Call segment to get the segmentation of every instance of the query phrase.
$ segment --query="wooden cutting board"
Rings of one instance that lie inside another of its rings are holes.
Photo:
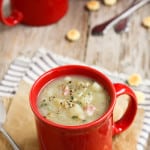
[[[29,103],[29,97],[30,85],[23,81],[21,81],[19,87],[19,88],[15,96],[10,99],[8,98],[4,98],[4,100],[5,104],[8,109],[7,118],[4,127],[7,131],[9,133],[19,146],[21,150],[39,150],[38,142],[37,137],[35,124],[34,120],[34,116],[30,108]],[[138,114],[137,112],[136,118],[130,128],[121,134],[114,137],[113,138],[113,150],[125,150],[128,146],[128,150],[136,150],[136,146],[138,137],[141,129],[144,115],[144,111],[142,109],[138,109]],[[0,149],[3,150],[12,150],[11,146],[10,145],[4,137],[0,133]],[[124,104],[120,103],[119,102],[120,107],[116,106],[119,108],[118,110],[120,115],[120,109],[123,105]],[[118,116],[117,115],[117,107],[115,111],[116,115],[114,116]],[[121,99],[125,98],[124,96],[119,98]]]

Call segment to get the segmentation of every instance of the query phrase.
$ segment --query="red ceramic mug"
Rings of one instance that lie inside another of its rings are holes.
[[[34,111],[39,141],[41,150],[112,150],[112,136],[120,133],[128,128],[131,124],[136,114],[137,108],[137,103],[135,95],[131,89],[127,86],[123,84],[118,83],[114,84],[103,74],[97,70],[94,69],[87,66],[73,65],[66,65],[68,66],[63,66],[52,69],[41,76],[34,83],[30,92],[30,103],[33,113]],[[110,105],[108,111],[105,112],[103,116],[96,120],[92,122],[86,124],[75,126],[66,126],[61,124],[57,124],[44,118],[39,112],[37,106],[37,99],[40,91],[43,86],[52,80],[56,79],[59,77],[66,75],[80,75],[92,78],[104,86],[110,97]],[[126,111],[121,119],[116,122],[113,121],[113,112],[116,101],[118,96],[123,94],[127,94],[131,97]]]
[[[11,11],[11,15],[7,17],[4,17],[2,10],[2,8],[3,0],[0,0],[0,21],[9,26],[12,26],[17,24],[21,22],[22,23],[29,25],[37,26],[46,25],[53,23],[57,21],[62,17],[63,17],[67,10],[68,6],[68,0],[10,0]]]

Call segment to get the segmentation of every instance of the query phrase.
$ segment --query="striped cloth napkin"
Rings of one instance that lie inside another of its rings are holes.
[[[57,55],[50,51],[46,51],[45,49],[41,48],[41,50],[40,48],[32,59],[21,57],[17,58],[10,66],[2,81],[0,81],[0,96],[9,96],[14,95],[17,90],[18,85],[20,80],[24,79],[27,82],[31,84],[41,75],[46,71],[47,71],[52,68],[62,65],[73,64],[79,64],[86,65],[81,62],[72,59]],[[137,145],[137,150],[145,150],[148,140],[150,136],[150,80],[144,80],[141,85],[135,88],[132,89],[136,90],[141,91],[145,94],[145,100],[144,102],[139,104],[139,108],[140,107],[144,108],[145,112],[144,120],[142,130],[139,137]],[[125,83],[128,76],[124,74],[112,73],[107,70],[106,70],[97,66],[90,66],[92,67],[99,70],[108,76],[114,83],[116,82]]]

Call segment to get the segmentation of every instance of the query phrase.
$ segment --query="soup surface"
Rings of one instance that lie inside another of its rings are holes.
[[[88,123],[97,119],[103,115],[107,110],[109,106],[109,103],[110,99],[107,92],[105,90],[102,86],[92,79],[81,76],[64,76],[66,77],[61,77],[48,83],[41,91],[38,98],[38,107],[40,112],[43,116],[44,117],[56,123],[64,125],[79,125],[83,124]]]

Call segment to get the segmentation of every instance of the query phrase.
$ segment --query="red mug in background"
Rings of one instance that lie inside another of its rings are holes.
[[[115,135],[120,133],[125,130],[130,126],[133,121],[136,114],[137,108],[137,104],[136,97],[133,91],[127,86],[123,84],[118,83],[114,84],[103,74],[97,70],[87,66],[75,65],[65,65],[67,66],[62,66],[52,69],[41,76],[36,80],[31,89],[30,94],[30,105],[34,113],[36,122],[38,137],[40,145],[40,150],[112,150],[112,137]],[[99,83],[103,85],[105,89],[108,93],[110,97],[110,105],[107,111],[98,119],[89,123],[81,125],[75,126],[66,126],[61,124],[57,124],[53,122],[46,119],[39,113],[37,105],[37,101],[39,93],[43,87],[49,82],[60,77],[66,75],[80,75],[84,76],[89,77],[95,80]],[[113,121],[113,112],[116,101],[118,96],[122,95],[126,94],[130,96],[130,100],[127,108],[124,114],[121,119],[116,122]]]
[[[68,8],[68,0],[10,0],[11,14],[10,16],[6,17],[3,14],[2,10],[3,0],[0,0],[0,21],[9,26],[17,25],[15,24],[21,23],[34,26],[39,26],[51,24],[57,21],[64,16]]]

